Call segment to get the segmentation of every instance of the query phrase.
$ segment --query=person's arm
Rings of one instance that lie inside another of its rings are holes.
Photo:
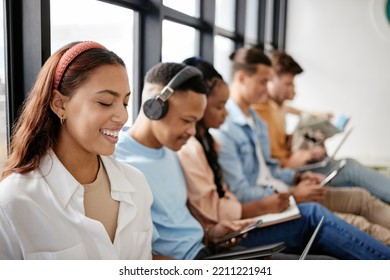
[[[288,106],[285,106],[286,112],[291,114],[298,115],[298,116],[303,113],[303,110],[301,110],[297,108],[290,105],[286,105]]]
[[[299,149],[291,153],[290,157],[285,161],[284,166],[287,167],[292,168],[296,168],[306,164],[314,159],[312,154],[311,150],[307,149]]]
[[[276,193],[256,201],[246,202],[242,204],[242,219],[248,218],[252,218],[256,216],[265,214],[270,213],[277,213],[281,212],[285,210],[289,207],[289,199],[290,193]]]
[[[316,117],[320,117],[325,116],[329,119],[333,118],[334,116],[335,115],[331,112],[323,112],[309,111],[305,111],[303,110],[290,105],[286,105],[285,108],[286,112],[292,114],[297,115],[299,116],[303,114],[307,114]]]
[[[189,199],[190,207],[196,209],[196,212],[201,214],[203,219],[205,218],[214,222],[217,222],[221,219],[233,220],[241,218],[241,205],[229,191],[225,189],[225,196],[221,199],[217,192],[217,187],[214,181],[214,175],[210,167],[206,158],[205,152],[201,145],[196,138],[191,138],[177,153],[180,162],[185,175]]]
[[[175,260],[174,258],[166,256],[162,256],[153,254],[152,256],[152,260]]]
[[[295,171],[289,168],[281,168],[279,161],[271,157],[271,151],[269,138],[267,125],[258,117],[255,117],[255,121],[259,131],[258,135],[264,159],[272,175],[276,178],[284,182],[285,184],[290,185],[293,183],[293,179],[295,175]]]

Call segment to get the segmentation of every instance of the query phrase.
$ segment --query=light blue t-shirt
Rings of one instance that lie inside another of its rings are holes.
[[[163,256],[168,256],[178,259],[194,259],[199,252],[204,246],[202,243],[204,233],[202,227],[199,223],[191,214],[186,205],[187,199],[187,192],[185,178],[175,152],[164,147],[159,149],[155,149],[147,147],[139,143],[122,130],[119,136],[119,140],[116,146],[115,157],[119,160],[140,169],[145,175],[153,193],[152,216],[154,227],[154,231],[152,247],[154,253]]]

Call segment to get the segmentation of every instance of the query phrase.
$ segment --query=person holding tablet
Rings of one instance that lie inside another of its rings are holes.
[[[240,203],[259,202],[257,209],[261,209],[260,201],[266,202],[284,193],[289,191],[289,187],[282,181],[273,176],[273,172],[289,178],[292,183],[293,173],[284,173],[278,166],[274,166],[274,170],[269,170],[266,163],[269,158],[260,155],[268,151],[262,147],[262,130],[256,128],[262,124],[256,113],[250,109],[250,105],[258,101],[267,93],[266,87],[271,64],[268,58],[259,49],[251,48],[241,48],[232,54],[233,66],[233,81],[230,88],[230,94],[226,106],[228,113],[227,117],[219,129],[209,129],[210,134],[215,138],[219,146],[218,161],[222,169],[224,181],[229,186],[229,191],[233,192]],[[316,200],[305,200],[305,194],[299,194],[296,190],[309,193],[313,190],[319,195],[318,199],[322,201],[324,188],[309,182],[307,186],[303,182],[292,192],[297,201],[302,217],[299,219],[259,229],[259,236],[270,241],[265,237],[279,238],[285,233],[292,233],[296,228],[292,226],[293,222],[304,220],[312,215],[319,219],[315,222],[318,224],[320,218],[318,209],[325,210],[329,213],[325,217],[323,227],[319,234],[323,234],[328,225],[332,230],[335,223],[345,226],[354,233],[345,237],[341,231],[335,234],[340,238],[340,242],[331,241],[332,245],[328,244],[323,249],[331,247],[336,250],[355,250],[357,246],[352,244],[348,238],[356,239],[367,238],[367,242],[387,247],[353,226],[343,221],[317,203],[307,202]],[[256,244],[260,242],[253,233],[242,241],[242,244]],[[332,253],[324,252],[328,255],[343,259],[348,258],[367,258],[367,256],[362,257],[342,256]],[[290,224],[291,228],[284,230],[279,229]],[[189,168],[190,164],[185,163],[181,165]],[[268,202],[274,207],[275,203]],[[210,120],[217,120],[215,116]],[[356,250],[353,254],[360,254]],[[371,254],[367,250],[364,254]],[[322,239],[319,235],[317,241]],[[303,175],[301,181],[305,181]],[[314,197],[310,195],[306,199]],[[295,237],[294,241],[300,239]],[[274,188],[279,192],[275,193]]]
[[[285,130],[286,101],[293,99],[295,95],[294,82],[295,77],[304,71],[301,67],[289,54],[279,51],[275,51],[269,56],[272,63],[272,68],[270,72],[270,79],[267,86],[269,92],[268,97],[257,103],[250,105],[267,124],[271,153],[272,157],[279,160],[283,167],[298,168],[310,161],[322,159],[325,155],[325,151],[323,147],[318,145],[314,148],[310,149],[300,149],[296,151],[292,151],[287,141],[288,137]],[[353,187],[358,186],[363,188],[372,194],[384,201],[390,204],[390,178],[366,166],[351,158],[346,158],[346,164],[344,169],[332,182],[332,186],[349,186]],[[323,174],[327,174],[337,166],[340,160],[330,159],[324,167],[312,168],[310,171]]]

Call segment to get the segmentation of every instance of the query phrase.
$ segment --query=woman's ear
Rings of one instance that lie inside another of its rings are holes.
[[[62,95],[58,90],[54,90],[50,102],[50,106],[52,110],[61,120],[65,120],[66,118],[66,104],[70,97]]]

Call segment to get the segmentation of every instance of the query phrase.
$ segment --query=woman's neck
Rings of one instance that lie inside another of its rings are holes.
[[[99,168],[99,156],[80,151],[70,151],[67,147],[66,149],[61,145],[57,145],[53,149],[56,155],[61,162],[65,167],[80,184],[85,184],[92,183],[96,179]]]

